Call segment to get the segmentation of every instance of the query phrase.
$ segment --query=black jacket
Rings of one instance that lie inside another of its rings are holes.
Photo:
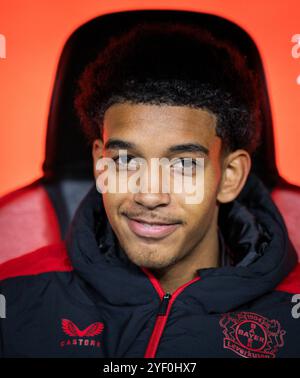
[[[273,358],[278,357],[300,357],[300,320],[292,316],[293,294],[300,293],[300,272],[295,251],[289,239],[283,220],[267,190],[256,176],[251,175],[239,197],[234,201],[220,207],[219,224],[221,252],[231,261],[219,268],[199,269],[197,278],[180,287],[170,297],[166,295],[150,271],[132,264],[119,246],[105,214],[101,196],[93,186],[78,208],[69,231],[66,243],[48,246],[0,265],[0,291],[6,298],[6,318],[1,320],[0,337],[0,355],[6,357],[229,357]]]

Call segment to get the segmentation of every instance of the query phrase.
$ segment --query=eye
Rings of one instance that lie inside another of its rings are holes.
[[[194,175],[197,167],[197,163],[195,159],[191,158],[176,158],[178,159],[174,159],[171,164],[171,168],[173,169],[174,173],[185,175]]]
[[[119,170],[137,170],[139,167],[139,162],[133,156],[129,155],[119,155],[113,158]]]

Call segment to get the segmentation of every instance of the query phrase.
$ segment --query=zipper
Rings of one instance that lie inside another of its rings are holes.
[[[158,316],[165,315],[166,315],[166,314],[170,299],[172,295],[170,293],[166,293],[163,297],[161,302],[158,314]]]
[[[159,282],[152,273],[147,268],[141,268],[148,277],[158,294],[161,300],[157,315],[156,321],[145,352],[144,358],[154,358],[156,354],[158,346],[160,341],[173,303],[177,297],[186,287],[200,279],[199,276],[195,278],[176,289],[173,294],[165,293],[161,286]]]

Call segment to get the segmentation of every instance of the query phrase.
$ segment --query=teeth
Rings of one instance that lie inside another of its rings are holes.
[[[142,223],[145,227],[150,228],[154,226],[157,226],[153,224],[151,225],[152,224]]]
[[[150,224],[141,222],[142,225],[147,228],[158,227],[164,226],[160,224]]]

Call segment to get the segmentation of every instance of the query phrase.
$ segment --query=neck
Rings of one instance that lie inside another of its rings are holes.
[[[153,271],[154,276],[155,275],[163,289],[167,293],[173,293],[178,288],[198,276],[197,270],[205,268],[212,268],[220,266],[220,251],[217,224],[215,227],[211,227],[209,232],[197,247],[189,253],[182,259],[175,264],[169,267]]]

